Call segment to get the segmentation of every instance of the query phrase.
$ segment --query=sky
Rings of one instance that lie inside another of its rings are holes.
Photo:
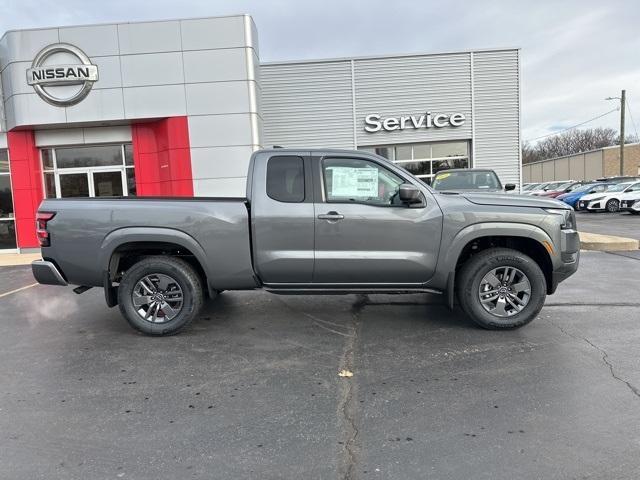
[[[465,0],[226,0],[0,0],[0,33],[12,29],[113,22],[167,19],[247,13],[253,16],[258,29],[261,61],[291,60],[419,52],[463,51],[469,49],[521,47],[522,139],[530,140],[571,127],[618,107],[619,101],[605,101],[605,97],[618,97],[622,88],[626,89],[631,115],[627,112],[627,133],[640,132],[640,0],[529,0]],[[619,111],[615,111],[583,126],[619,128]]]

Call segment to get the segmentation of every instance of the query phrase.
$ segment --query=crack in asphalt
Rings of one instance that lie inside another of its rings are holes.
[[[344,437],[342,452],[338,469],[339,479],[344,480],[353,480],[357,478],[357,468],[359,461],[359,447],[357,443],[359,432],[356,419],[358,407],[357,396],[357,375],[341,378],[339,392],[338,415]],[[351,308],[351,326],[352,335],[347,337],[340,363],[340,370],[354,371],[356,349],[358,345],[360,324],[360,314],[369,301],[368,295],[357,295],[357,299]]]
[[[640,398],[640,390],[628,381],[618,375],[615,371],[613,365],[608,358],[608,353],[602,348],[595,344],[590,340],[588,338],[572,334],[556,323],[549,319],[546,320],[558,329],[564,334],[574,339],[583,341],[600,353],[602,362],[608,367],[611,377],[617,381],[624,384],[636,397]]]

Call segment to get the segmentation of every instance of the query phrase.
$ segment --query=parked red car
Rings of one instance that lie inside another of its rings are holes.
[[[549,190],[538,195],[539,196],[550,198],[555,198],[562,194],[568,193],[577,188],[583,185],[586,182],[575,182],[571,181],[573,182],[568,182],[561,185],[552,190]]]

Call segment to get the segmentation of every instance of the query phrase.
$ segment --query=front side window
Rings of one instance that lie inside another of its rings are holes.
[[[304,173],[304,163],[303,158],[292,156],[276,156],[269,159],[267,166],[267,173],[266,190],[269,197],[277,201],[289,203],[299,203],[304,201],[305,196]]]
[[[390,206],[403,205],[398,196],[400,186],[404,180],[392,172],[374,162],[361,159],[342,159],[325,159],[322,164],[322,170],[326,202],[343,203],[364,203],[377,206]]]

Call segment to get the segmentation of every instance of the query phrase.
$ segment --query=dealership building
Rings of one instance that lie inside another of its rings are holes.
[[[253,151],[274,146],[293,147],[331,147],[375,151],[427,180],[439,170],[464,167],[494,168],[504,183],[521,183],[520,150],[520,62],[518,49],[497,49],[472,51],[260,63],[257,27],[249,15],[163,21],[56,27],[5,32],[0,42],[0,251],[27,251],[38,246],[34,225],[35,213],[42,198],[150,195],[177,196],[243,196],[249,159]]]

